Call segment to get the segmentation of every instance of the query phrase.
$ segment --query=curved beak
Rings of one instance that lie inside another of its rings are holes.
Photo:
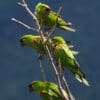
[[[22,38],[18,41],[20,41],[20,45],[23,46],[24,46],[24,43]]]
[[[30,92],[34,91],[33,87],[32,89],[33,85],[34,84],[29,84],[28,87]]]

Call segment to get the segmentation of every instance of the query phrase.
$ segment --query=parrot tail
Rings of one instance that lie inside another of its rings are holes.
[[[61,28],[65,30],[72,31],[70,32],[75,32],[76,30],[70,27],[66,26],[58,26]]]
[[[82,72],[78,63],[75,59],[74,62],[76,66],[77,66],[74,71],[73,74],[74,74],[76,79],[80,82],[86,85],[86,86],[90,86],[90,85],[86,78],[84,73]]]
[[[90,86],[90,85],[86,78],[81,76],[80,78],[80,75],[76,74],[75,77],[78,81],[86,85],[86,86]]]

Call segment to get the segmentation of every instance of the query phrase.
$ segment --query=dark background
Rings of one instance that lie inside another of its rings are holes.
[[[31,18],[21,6],[17,5],[17,2],[21,1],[19,0],[0,0],[0,100],[40,100],[38,94],[36,93],[30,93],[28,90],[27,86],[31,81],[36,80],[42,79],[37,58],[38,54],[30,48],[29,47],[25,47],[23,48],[20,46],[19,39],[23,34],[38,34],[34,32],[34,33],[15,23],[10,20],[13,17],[17,18],[34,27],[34,23],[32,19]],[[72,92],[76,99],[77,100],[98,100],[100,97],[100,60],[99,56],[100,48],[100,1],[98,0],[42,0],[40,1],[49,4],[54,11],[57,11],[61,5],[63,8],[61,14],[63,18],[68,20],[72,22],[74,27],[77,31],[74,33],[61,30],[58,29],[56,34],[54,35],[61,35],[66,39],[72,40],[74,45],[74,49],[79,51],[80,53],[76,58],[80,64],[81,68],[85,73],[91,85],[90,87],[87,87],[80,83],[72,77],[73,76],[66,71],[65,70],[66,77],[68,81],[69,86]],[[44,61],[45,69],[47,73],[47,80],[51,80],[50,81],[54,80],[49,67],[48,64],[45,59]],[[31,10],[34,11],[35,6],[40,0],[27,0],[27,4],[28,3]]]

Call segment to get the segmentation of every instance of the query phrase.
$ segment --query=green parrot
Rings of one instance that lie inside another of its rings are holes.
[[[33,48],[38,52],[43,55],[47,54],[46,53],[46,52],[43,46],[41,38],[39,35],[26,35],[28,34],[24,35],[20,38],[20,42],[22,46],[28,46]],[[46,40],[45,36],[44,39],[45,40]],[[49,38],[49,40],[50,40],[50,39]]]
[[[70,31],[75,32],[75,29],[71,28],[72,23],[67,21],[64,21],[62,17],[60,15],[58,16],[56,15],[58,14],[53,11],[51,11],[51,8],[46,4],[40,2],[36,5],[35,10],[35,15],[39,21],[41,25],[42,24],[48,29],[50,29],[54,27],[56,22],[57,26],[57,27],[62,29]]]
[[[71,51],[68,46],[66,42],[63,38],[59,36],[55,36],[52,41],[53,51],[54,57],[58,63],[59,60],[59,58],[62,66],[67,68],[75,77],[79,82],[83,83],[88,86],[89,86],[89,84],[84,74],[81,70],[78,63],[75,58],[74,55],[74,54],[77,54],[77,52],[75,53],[75,51]]]
[[[30,85],[29,83],[29,87],[28,85],[30,91],[34,91],[39,92],[41,97],[42,97],[43,100],[64,100],[61,95],[59,91],[58,87],[55,83],[51,82],[47,82],[37,81],[33,81]],[[65,97],[68,98],[68,96],[64,90],[62,90],[64,94]]]

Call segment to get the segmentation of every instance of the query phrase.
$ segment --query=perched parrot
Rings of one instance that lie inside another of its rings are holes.
[[[50,29],[54,27],[56,22],[57,27],[62,29],[70,31],[75,32],[75,29],[71,28],[72,23],[67,21],[64,21],[62,17],[59,15],[58,17],[57,12],[56,14],[53,10],[52,12],[51,9],[47,4],[42,3],[38,3],[35,8],[35,16],[36,16],[40,23],[41,24],[42,24],[48,29]]]
[[[67,44],[63,38],[59,36],[55,36],[52,41],[53,51],[54,57],[58,63],[59,60],[60,58],[60,62],[62,66],[67,68],[75,77],[79,82],[83,83],[88,86],[89,86],[89,84],[84,74],[81,70],[78,63],[75,58],[74,56],[75,52],[74,50],[74,52],[70,50]],[[76,53],[77,55],[77,52]]]
[[[30,91],[34,91],[39,92],[41,97],[42,97],[43,100],[64,100],[61,95],[59,91],[58,87],[55,83],[51,82],[47,82],[37,81],[33,81],[30,85],[29,83],[29,87],[28,85]],[[67,99],[68,97],[67,93],[63,90],[62,90],[64,94],[64,95]]]
[[[41,38],[39,35],[24,35],[20,38],[20,42],[22,46],[29,46],[33,48],[38,52],[43,55],[47,54],[46,53],[46,52],[43,46]],[[46,40],[45,36],[44,39],[45,40]],[[49,38],[49,40],[50,40],[50,39]]]

